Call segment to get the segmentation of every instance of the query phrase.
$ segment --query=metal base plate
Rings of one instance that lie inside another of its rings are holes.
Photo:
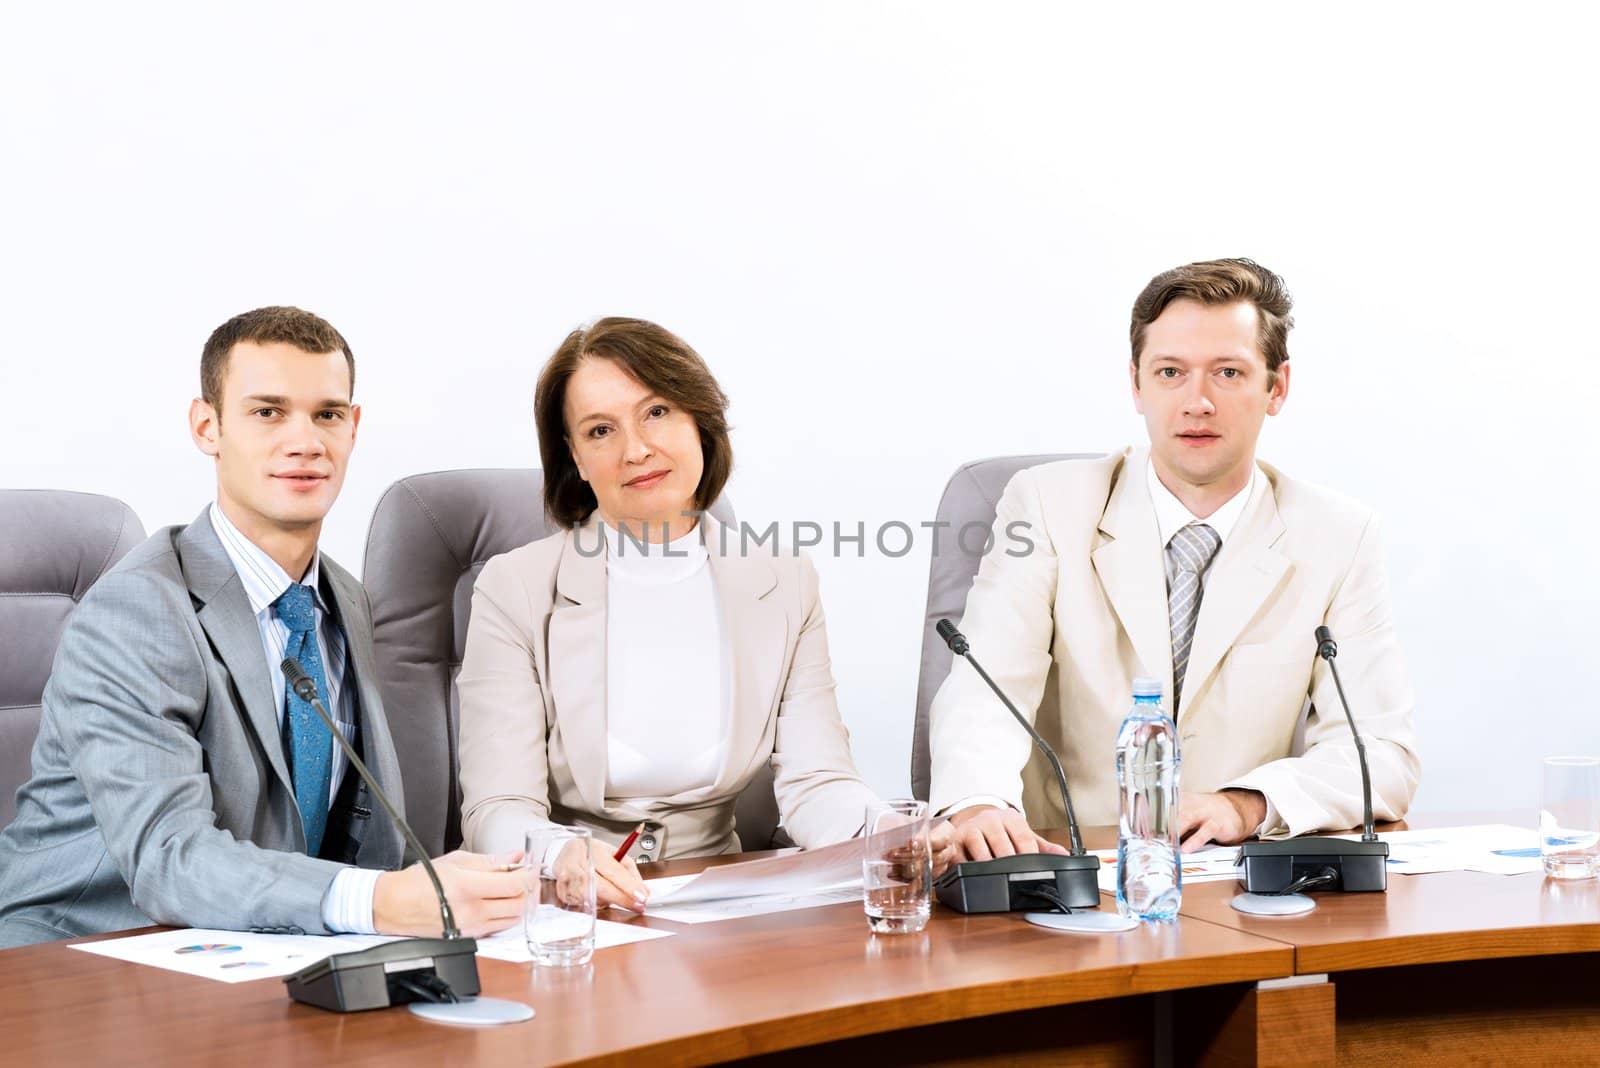
[[[1316,903],[1310,896],[1301,894],[1273,895],[1250,893],[1242,893],[1235,896],[1230,903],[1236,911],[1255,916],[1287,916],[1303,914],[1312,911],[1316,907]]]
[[[1031,924],[1058,931],[1092,934],[1121,932],[1136,929],[1140,922],[1135,918],[1122,916],[1117,912],[1078,911],[1068,914],[1059,913],[1029,912],[1024,914],[1024,918]]]
[[[530,1006],[511,1000],[488,997],[474,997],[451,1003],[410,1002],[408,1007],[412,1014],[429,1021],[462,1026],[487,1026],[523,1022],[534,1018],[535,1010]]]

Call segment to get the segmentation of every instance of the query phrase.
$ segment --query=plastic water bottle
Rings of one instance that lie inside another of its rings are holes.
[[[1181,902],[1181,867],[1179,855],[1178,820],[1180,753],[1175,724],[1161,704],[1161,683],[1147,678],[1134,679],[1133,705],[1121,727],[1117,742],[1117,776],[1120,799],[1119,839],[1117,873],[1117,902],[1120,913],[1144,920],[1169,920],[1176,916]]]

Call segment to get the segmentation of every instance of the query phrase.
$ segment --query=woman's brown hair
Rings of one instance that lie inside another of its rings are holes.
[[[727,398],[698,353],[677,336],[650,321],[607,316],[569,334],[542,369],[535,391],[535,419],[544,476],[544,496],[547,513],[557,524],[569,529],[583,523],[598,506],[593,491],[580,475],[570,452],[565,415],[565,397],[568,383],[583,358],[600,358],[614,360],[647,388],[691,415],[697,427],[703,458],[703,473],[695,495],[695,508],[705,511],[717,499],[731,474],[733,459],[726,418]]]

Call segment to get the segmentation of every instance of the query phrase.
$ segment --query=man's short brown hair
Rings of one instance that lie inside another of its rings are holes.
[[[726,419],[727,398],[698,353],[679,337],[650,321],[609,316],[570,333],[541,370],[535,393],[535,417],[544,477],[545,506],[551,520],[568,529],[584,522],[598,506],[592,488],[583,480],[571,454],[565,416],[565,396],[570,379],[584,358],[612,359],[649,390],[693,416],[698,432],[703,458],[703,471],[694,502],[696,508],[707,511],[722,491],[732,471],[733,457]]]
[[[1150,281],[1133,304],[1130,331],[1132,362],[1137,372],[1147,329],[1174,301],[1187,299],[1209,306],[1248,302],[1256,308],[1258,320],[1257,343],[1267,364],[1269,390],[1275,381],[1278,368],[1289,359],[1287,336],[1293,325],[1292,299],[1281,276],[1247,258],[1229,258],[1188,264],[1159,274]]]
[[[232,349],[239,342],[269,343],[282,341],[312,355],[342,351],[346,358],[353,397],[355,366],[352,352],[342,335],[328,322],[309,312],[290,306],[268,306],[235,316],[214,330],[203,349],[200,369],[202,398],[220,413],[228,359]]]

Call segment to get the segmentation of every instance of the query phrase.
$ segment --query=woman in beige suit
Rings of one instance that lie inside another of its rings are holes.
[[[808,558],[745,538],[706,514],[732,471],[724,395],[695,350],[663,328],[642,320],[606,318],[568,336],[541,372],[535,395],[547,513],[566,530],[490,560],[476,583],[463,664],[458,680],[464,837],[470,850],[518,850],[527,828],[548,822],[589,827],[601,901],[638,908],[647,896],[633,861],[735,852],[734,800],[762,765],[771,761],[782,824],[798,844],[813,848],[857,835],[872,793],[857,774],[836,704],[816,574]],[[623,864],[611,859],[617,844],[640,822],[647,829]],[[952,838],[946,825],[935,834],[936,855],[947,850]]]

